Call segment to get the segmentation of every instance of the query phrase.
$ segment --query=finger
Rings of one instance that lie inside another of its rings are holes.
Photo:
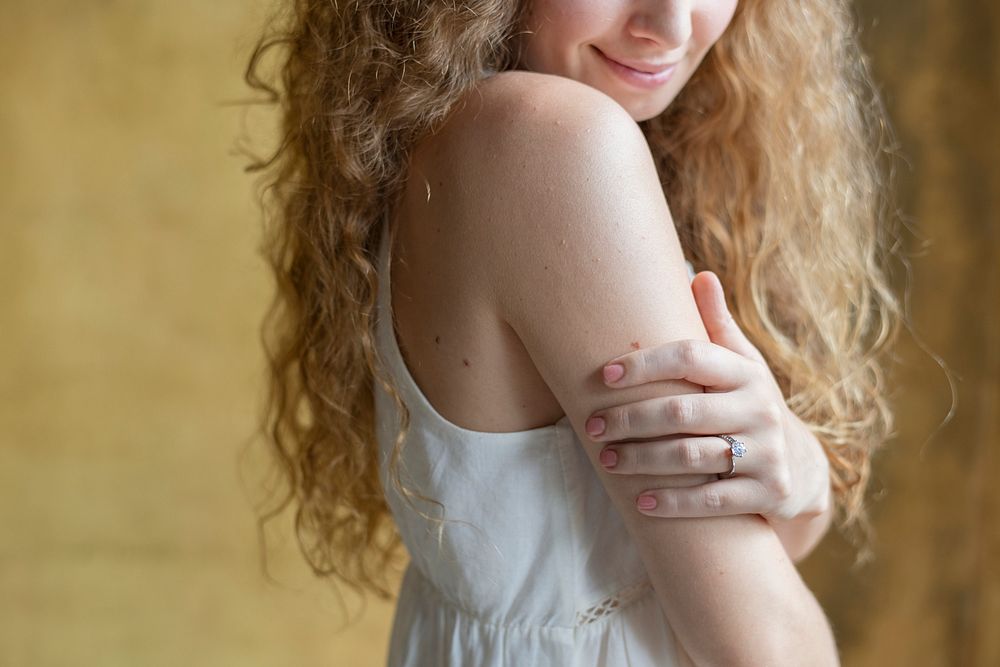
[[[692,281],[691,285],[695,300],[704,325],[711,341],[743,356],[765,363],[763,356],[746,336],[733,317],[727,306],[723,287],[717,275],[711,271],[703,271],[698,273]]]
[[[744,432],[749,423],[759,428],[775,427],[780,424],[780,414],[773,404],[762,401],[751,401],[747,392],[680,394],[643,400],[599,410],[586,421],[587,432],[591,439],[598,442],[606,442],[636,438],[656,438],[676,434],[705,435]]]
[[[653,489],[643,491],[636,499],[636,506],[639,512],[648,516],[667,518],[687,518],[763,513],[767,507],[767,494],[760,484],[750,478],[735,477],[730,479],[711,482],[696,486],[679,488]],[[643,500],[651,498],[652,502]]]
[[[628,353],[609,362],[606,367],[617,364],[624,367],[624,375],[618,381],[606,383],[615,387],[633,386],[655,381],[681,379],[720,391],[736,388],[749,381],[753,369],[750,361],[737,353],[707,341],[692,339],[682,339]]]
[[[606,470],[612,473],[621,474],[675,475],[702,473],[712,474],[729,472],[731,464],[730,445],[724,440],[714,437],[678,437],[664,440],[635,443],[626,443],[607,446],[602,451],[599,459]]]

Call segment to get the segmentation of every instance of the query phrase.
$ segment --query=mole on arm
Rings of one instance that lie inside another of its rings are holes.
[[[639,342],[640,341],[635,341],[631,342],[630,347],[634,350],[639,350],[641,346]]]

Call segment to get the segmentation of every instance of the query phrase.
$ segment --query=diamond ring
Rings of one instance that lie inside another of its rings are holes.
[[[719,473],[719,479],[728,478],[734,476],[736,467],[735,458],[741,458],[745,455],[747,450],[745,444],[741,441],[729,435],[723,434],[715,436],[725,440],[730,444],[731,458],[731,465],[730,470],[726,473]]]

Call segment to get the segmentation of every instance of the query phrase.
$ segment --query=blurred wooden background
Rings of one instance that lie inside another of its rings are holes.
[[[274,572],[281,586],[267,584],[260,573],[252,512],[237,475],[237,456],[263,394],[256,328],[270,292],[268,277],[255,252],[260,228],[250,179],[233,153],[245,111],[224,103],[247,96],[240,78],[252,41],[271,2],[140,1],[129,3],[7,0],[0,26],[0,70],[5,98],[0,108],[0,290],[4,307],[0,322],[0,434],[0,665],[383,665],[392,605],[370,601],[361,621],[338,633],[342,611],[333,592],[312,580],[298,557],[289,531],[275,533]],[[899,437],[878,461],[874,513],[879,536],[877,562],[855,574],[844,541],[832,534],[802,570],[831,616],[846,665],[1000,666],[1000,496],[995,483],[1000,415],[1000,273],[998,269],[1000,185],[1000,7],[984,0],[859,1],[868,46],[901,142],[900,204],[927,245],[914,261],[913,313],[918,333],[955,373],[959,399],[955,417],[929,440],[952,404],[945,373],[908,338],[900,349]],[[250,114],[250,131],[268,137],[267,116]]]

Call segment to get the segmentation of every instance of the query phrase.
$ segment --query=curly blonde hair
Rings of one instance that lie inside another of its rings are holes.
[[[475,86],[485,71],[511,70],[518,61],[518,37],[527,3],[514,0],[423,1],[373,0],[295,0],[284,6],[252,53],[244,78],[281,108],[281,143],[269,158],[255,158],[246,170],[264,172],[267,228],[261,248],[276,278],[276,294],[261,329],[269,366],[269,392],[260,427],[279,466],[286,494],[258,518],[260,530],[294,501],[297,543],[314,572],[385,599],[392,596],[386,572],[400,544],[381,485],[375,435],[373,389],[376,378],[398,405],[403,421],[390,464],[392,484],[408,498],[414,494],[400,484],[397,466],[410,415],[390,379],[380,376],[373,334],[380,216],[405,184],[410,147],[444,120],[457,100]],[[899,254],[895,218],[886,212],[887,179],[880,165],[890,131],[858,43],[849,1],[821,0],[780,3],[746,0],[679,96],[662,115],[639,123],[652,150],[685,252],[697,270],[713,270],[720,278],[737,321],[768,361],[792,410],[811,427],[828,455],[839,525],[868,532],[864,502],[873,453],[892,435],[893,414],[886,394],[886,354],[905,316],[891,286],[887,260]],[[281,53],[278,82],[262,75],[267,52]]]

